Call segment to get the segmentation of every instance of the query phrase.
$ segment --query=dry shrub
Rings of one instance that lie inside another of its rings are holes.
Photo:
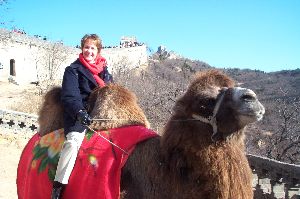
[[[23,112],[31,114],[35,114],[37,115],[42,104],[44,97],[45,94],[54,87],[58,85],[60,86],[61,84],[61,80],[46,80],[38,83],[38,85],[33,88],[27,89],[22,92],[21,96],[20,96],[16,99],[9,104],[11,104],[9,108],[10,109],[16,111]]]
[[[39,109],[42,103],[43,97],[42,95],[37,95],[31,92],[25,92],[20,98],[16,100],[16,103],[13,103],[10,108],[11,110],[28,113],[31,114],[38,114]]]

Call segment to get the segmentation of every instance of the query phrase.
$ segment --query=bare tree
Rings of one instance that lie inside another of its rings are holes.
[[[54,85],[58,84],[62,83],[61,82],[60,78],[56,78],[60,75],[59,73],[62,67],[70,53],[70,49],[68,49],[60,43],[56,42],[57,43],[47,43],[43,46],[38,47],[41,53],[38,53],[33,56],[37,73],[37,79],[39,86],[40,90],[39,94],[42,94]]]
[[[61,43],[53,43],[55,44],[51,44],[46,54],[46,62],[47,74],[49,75],[47,79],[51,80],[52,81],[57,74],[59,69],[63,63],[66,59],[68,55],[68,53],[65,48]]]
[[[276,146],[276,150],[268,150],[268,154],[275,156],[275,159],[282,161],[288,161],[292,163],[300,163],[300,122],[299,124],[300,116],[300,104],[299,99],[294,99],[293,101],[281,100],[277,100],[278,106],[278,112],[280,120],[278,122],[278,128],[275,132],[277,136],[273,137],[275,138],[269,140],[275,145],[279,144],[277,148]]]
[[[151,124],[151,127],[159,133],[172,112],[172,108],[174,104],[176,99],[182,94],[185,87],[186,81],[183,74],[178,76],[178,72],[172,73],[174,68],[180,68],[180,63],[179,66],[175,60],[169,63],[163,62],[149,62],[148,68],[144,70],[139,68],[131,69],[120,71],[114,73],[114,77],[116,82],[121,84],[134,91],[140,101],[139,102],[141,106],[145,112]],[[122,68],[126,69],[126,65]],[[164,65],[168,65],[167,67]]]
[[[11,36],[11,33],[9,31],[2,29],[0,29],[0,42],[4,44],[8,44],[6,43],[10,40]]]
[[[113,71],[115,78],[116,81],[122,82],[123,85],[127,86],[130,74],[134,74],[134,72],[132,72],[136,69],[131,69],[127,67],[132,64],[128,59],[126,56],[122,56],[120,59],[116,60],[114,60],[114,69]]]
[[[265,155],[270,158],[280,161],[296,164],[300,164],[300,106],[300,102],[299,98],[295,98],[289,101],[286,97],[282,99],[277,99],[270,109],[274,112],[264,121],[268,124],[269,131],[266,132],[261,140],[263,140],[261,149],[265,149]]]

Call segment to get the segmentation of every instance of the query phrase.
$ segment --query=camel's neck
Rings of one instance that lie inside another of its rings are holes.
[[[184,192],[184,190],[189,190],[198,185],[204,191],[200,198],[206,196],[210,196],[207,198],[245,198],[249,199],[252,198],[251,177],[251,171],[246,157],[244,153],[244,147],[242,142],[236,143],[231,140],[231,142],[225,142],[213,144],[205,144],[201,146],[193,145],[195,139],[191,139],[183,140],[188,137],[181,138],[173,138],[181,140],[174,146],[169,145],[167,151],[162,155],[165,159],[166,168],[168,168],[167,172],[171,177],[171,182],[174,179],[178,179],[185,182],[184,189],[177,192]]]

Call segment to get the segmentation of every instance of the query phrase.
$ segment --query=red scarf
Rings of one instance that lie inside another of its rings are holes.
[[[84,58],[81,52],[79,55],[79,59],[82,64],[91,72],[94,78],[100,87],[104,87],[105,86],[105,82],[100,78],[98,74],[103,71],[104,66],[106,66],[106,59],[103,57],[99,55],[97,55],[96,59],[94,64],[90,63],[87,62]]]

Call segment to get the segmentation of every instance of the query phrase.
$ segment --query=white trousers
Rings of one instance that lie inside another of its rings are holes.
[[[63,145],[60,156],[58,164],[54,181],[57,181],[63,184],[68,184],[68,181],[74,166],[78,153],[80,147],[84,138],[86,129],[82,132],[70,132],[66,135],[66,139]]]

